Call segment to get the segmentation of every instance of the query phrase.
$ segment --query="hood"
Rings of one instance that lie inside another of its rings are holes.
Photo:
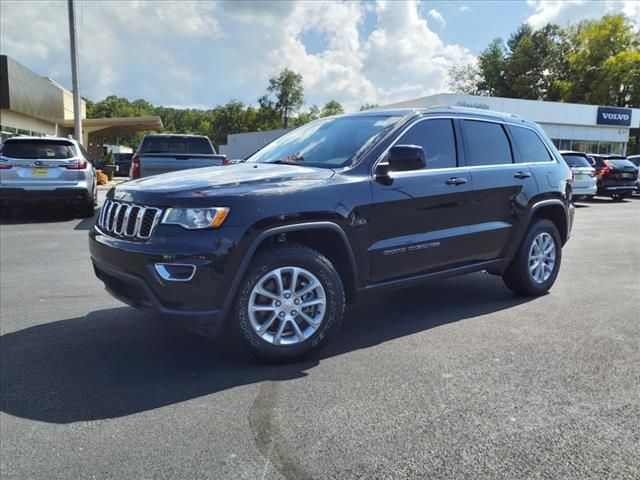
[[[149,177],[123,183],[115,188],[113,195],[116,199],[156,205],[174,204],[176,199],[200,199],[215,196],[232,196],[261,190],[280,189],[297,186],[302,182],[321,182],[332,177],[334,173],[333,169],[280,164],[239,163],[230,165],[183,170]]]

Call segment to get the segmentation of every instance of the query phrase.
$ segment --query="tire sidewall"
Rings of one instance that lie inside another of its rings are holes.
[[[236,331],[252,351],[261,356],[273,359],[287,359],[303,355],[316,348],[323,342],[332,331],[336,330],[342,319],[344,307],[344,294],[343,287],[340,277],[335,269],[328,260],[318,253],[306,248],[293,248],[281,247],[267,252],[259,257],[253,262],[243,280],[236,300],[233,321]],[[319,328],[311,337],[299,344],[287,346],[275,346],[265,341],[256,333],[251,325],[248,312],[248,308],[252,290],[261,278],[269,272],[281,267],[300,267],[314,274],[322,284],[327,302],[325,315]]]
[[[524,264],[524,268],[526,273],[525,278],[529,288],[536,293],[541,294],[548,291],[555,282],[559,272],[562,258],[562,245],[559,232],[555,224],[548,220],[538,220],[529,231],[523,244],[523,249],[521,259]],[[542,233],[547,233],[551,235],[554,241],[556,254],[554,268],[550,276],[544,283],[536,283],[531,276],[529,269],[529,253],[535,238]]]

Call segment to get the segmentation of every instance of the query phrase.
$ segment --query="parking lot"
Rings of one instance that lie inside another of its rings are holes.
[[[267,367],[249,358],[224,336],[214,341],[203,340],[167,321],[125,306],[110,297],[93,274],[87,249],[87,233],[94,219],[78,219],[56,210],[20,212],[0,226],[1,374],[0,440],[2,444],[1,472],[2,479],[117,478],[251,479],[364,478],[639,479],[640,471],[640,196],[618,203],[603,198],[578,206],[572,238],[566,247],[558,281],[548,296],[530,300],[512,295],[498,278],[483,273],[445,280],[360,301],[348,309],[344,328],[328,346],[303,363]]]

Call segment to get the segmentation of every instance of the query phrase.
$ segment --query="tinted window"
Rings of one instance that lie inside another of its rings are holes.
[[[623,168],[634,167],[635,165],[627,159],[622,159],[619,158],[615,159],[607,159],[605,160],[608,165],[614,168]]]
[[[575,154],[562,154],[565,161],[569,167],[591,167],[591,165],[584,156]]]
[[[603,168],[606,166],[603,159],[600,157],[589,156],[590,163],[594,166],[598,168]]]
[[[512,163],[512,158],[510,145],[504,129],[500,124],[488,122],[469,120],[463,120],[469,149],[470,164],[474,166],[484,165],[507,164]]]
[[[422,146],[425,152],[426,164],[426,169],[457,167],[455,138],[452,120],[446,119],[433,119],[423,121],[414,126],[403,135],[395,144],[401,145],[412,144]]]
[[[208,139],[204,137],[169,137],[157,136],[155,137],[147,137],[143,143],[140,153],[168,153],[183,154],[187,153],[198,154],[211,154],[215,153]]]
[[[516,127],[509,127],[514,138],[520,154],[520,160],[523,162],[544,162],[553,160],[543,142],[537,134],[532,130],[526,128]]]
[[[46,140],[25,140],[15,141],[7,140],[3,145],[1,151],[2,155],[13,158],[28,159],[68,159],[76,156],[75,150],[70,142]]]

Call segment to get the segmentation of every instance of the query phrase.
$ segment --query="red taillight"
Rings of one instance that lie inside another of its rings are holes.
[[[81,158],[76,158],[71,161],[73,162],[66,165],[65,164],[65,168],[71,170],[81,170],[85,169],[88,165],[88,163],[85,159]]]
[[[591,170],[589,174],[591,178],[592,177],[595,177],[596,175],[596,174],[595,170]]]
[[[222,159],[222,165],[230,165],[228,164],[230,163],[228,158],[225,154]]]
[[[0,163],[0,169],[11,169],[12,167],[12,165],[4,163]]]
[[[141,174],[140,167],[140,160],[138,156],[133,156],[132,159],[130,171],[130,177],[131,179],[135,179],[140,178]]]
[[[608,165],[603,168],[605,169],[599,170],[601,171],[597,174],[600,176],[606,176],[610,174],[611,172],[611,170],[609,166]]]

